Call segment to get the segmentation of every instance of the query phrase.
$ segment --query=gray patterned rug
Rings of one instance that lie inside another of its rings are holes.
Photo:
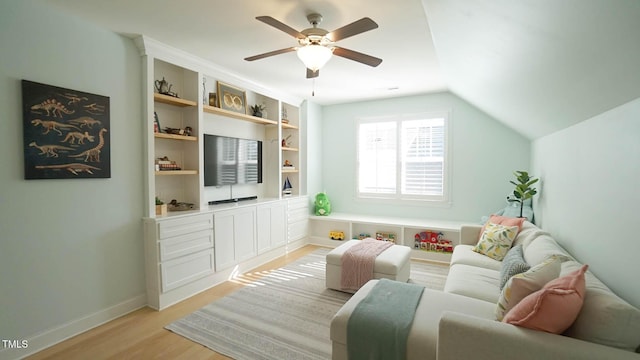
[[[234,359],[271,359],[276,360],[331,359],[331,342],[329,336],[329,328],[332,317],[352,295],[325,288],[325,256],[330,249],[321,248],[281,268],[255,273],[242,274],[233,280],[242,283],[246,286],[165,327],[171,331]],[[411,261],[411,282],[439,290],[443,289],[448,270],[447,266]]]

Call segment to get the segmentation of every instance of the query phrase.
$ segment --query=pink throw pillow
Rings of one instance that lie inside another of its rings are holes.
[[[546,284],[542,289],[527,296],[508,312],[502,321],[507,323],[532,329],[544,331],[556,334],[561,334],[572,325],[582,308],[585,291],[585,273],[589,266],[584,264],[581,268],[562,277],[553,280]]]
[[[508,217],[497,215],[491,215],[489,219],[483,226],[479,234],[479,240],[483,234],[487,224],[490,223],[502,225],[507,226],[518,226],[518,232],[520,231],[524,222],[527,218],[518,218]]]

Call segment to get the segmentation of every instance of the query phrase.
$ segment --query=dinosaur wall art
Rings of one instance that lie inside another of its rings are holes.
[[[25,179],[111,178],[110,144],[110,97],[38,83],[22,79]]]

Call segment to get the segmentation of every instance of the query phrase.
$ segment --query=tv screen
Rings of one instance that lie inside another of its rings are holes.
[[[204,182],[205,186],[216,186],[240,184],[253,184],[262,183],[262,141],[245,139],[206,134],[204,136]]]

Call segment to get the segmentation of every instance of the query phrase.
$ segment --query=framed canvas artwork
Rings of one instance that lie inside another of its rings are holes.
[[[22,79],[24,159],[24,167],[25,179],[110,178],[110,101],[109,97],[34,82]]]
[[[217,92],[219,98],[219,102],[220,108],[244,114],[246,114],[246,92],[241,89],[225,83],[218,81],[216,86],[218,87]]]

